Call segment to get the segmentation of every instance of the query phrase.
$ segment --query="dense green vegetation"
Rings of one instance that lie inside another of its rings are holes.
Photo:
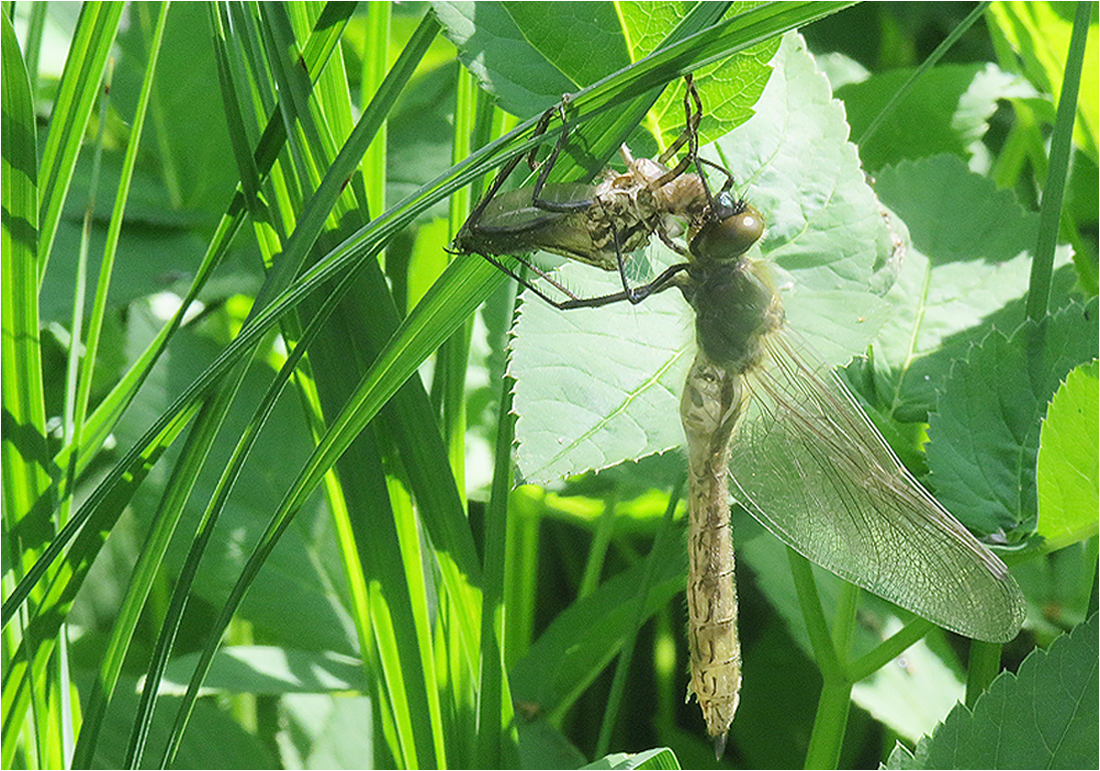
[[[537,117],[568,93],[573,132],[553,179],[591,180],[626,142],[638,157],[654,155],[682,130],[682,75],[694,72],[704,106],[704,155],[726,166],[769,224],[757,253],[779,272],[790,325],[844,377],[900,458],[951,512],[1009,564],[1029,603],[1025,629],[1007,646],[972,642],[932,626],[802,560],[739,508],[734,513],[745,678],[723,765],[751,767],[1097,767],[1097,137],[1100,132],[1096,5],[1051,3],[692,3],[134,4],[7,4],[3,16],[3,350],[3,767],[578,767],[586,764],[709,767],[716,762],[697,705],[684,703],[686,665],[680,389],[693,349],[690,307],[673,291],[642,303],[564,314],[522,294],[486,261],[445,249],[495,169],[530,147]],[[569,263],[561,280],[586,295],[615,290],[617,277]],[[655,246],[639,260],[643,274],[675,258]]]

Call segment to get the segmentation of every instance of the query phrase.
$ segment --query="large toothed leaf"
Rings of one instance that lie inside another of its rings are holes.
[[[1038,323],[1028,322],[1009,338],[996,330],[951,370],[938,411],[931,416],[927,454],[932,483],[941,502],[952,511],[965,512],[967,524],[981,532],[1009,531],[1021,526],[1027,533],[1033,529],[1037,511],[1036,468],[1041,419],[1059,383],[1075,365],[1097,358],[1096,298],[1087,305],[1072,304]]]
[[[1055,641],[1048,650],[1035,649],[1021,665],[1017,674],[1003,673],[977,701],[972,712],[960,703],[932,735],[921,740],[913,753],[898,745],[884,767],[892,769],[979,768],[1091,768],[1097,766],[1097,744],[1094,733],[1098,718],[1097,616]]]
[[[775,69],[749,121],[720,140],[710,153],[730,167],[742,193],[762,211],[768,227],[757,254],[773,264],[791,324],[828,363],[838,364],[863,351],[879,326],[881,303],[869,290],[872,266],[880,255],[884,224],[849,137],[843,110],[797,37],[789,36],[772,63]],[[678,415],[679,394],[694,351],[693,313],[679,294],[671,290],[636,307],[623,305],[561,313],[532,297],[526,304],[515,332],[511,372],[517,379],[515,407],[518,414],[519,466],[526,479],[543,481],[676,447],[684,441]],[[559,271],[563,281],[578,294],[592,296],[620,290],[619,279],[579,265],[566,265]],[[648,256],[656,269],[677,259],[673,252],[651,245]]]
[[[1040,215],[1025,211],[1011,191],[997,190],[993,182],[969,171],[960,159],[941,155],[888,167],[876,173],[876,191],[885,203],[905,221],[912,240],[893,287],[885,296],[892,309],[875,348],[876,385],[883,405],[902,422],[926,421],[954,361],[966,357],[970,346],[983,340],[992,326],[1009,333],[1024,321],[1024,301]],[[1074,281],[1069,270],[1056,272],[1055,303],[1062,304],[1067,285]],[[1068,248],[1060,247],[1055,265],[1062,268],[1068,261]]]

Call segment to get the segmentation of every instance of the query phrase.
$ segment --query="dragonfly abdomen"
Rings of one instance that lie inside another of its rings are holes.
[[[691,677],[689,696],[694,693],[700,703],[709,734],[714,738],[719,755],[738,705],[741,680],[741,658],[737,627],[737,608],[728,485],[729,442],[741,408],[743,396],[741,377],[711,362],[701,350],[690,371],[681,401],[681,416],[687,441],[689,476],[689,569],[687,591]]]

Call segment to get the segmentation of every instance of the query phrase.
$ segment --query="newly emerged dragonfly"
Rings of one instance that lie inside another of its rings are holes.
[[[698,173],[688,174],[684,166],[674,178],[697,177],[695,198],[663,212],[688,219],[684,243],[676,251],[686,257],[643,287],[648,295],[675,285],[694,310],[698,350],[682,392],[681,411],[689,464],[689,562],[688,595],[692,693],[698,698],[710,733],[720,753],[738,704],[741,675],[729,494],[731,478],[735,500],[790,547],[847,580],[955,632],[981,640],[1003,642],[1013,638],[1024,620],[1023,596],[1004,564],[974,537],[919,484],[903,466],[842,381],[787,326],[782,300],[765,264],[747,255],[764,230],[761,214],[731,193],[732,174],[718,194],[710,194],[696,153],[698,120],[689,106],[685,143]],[[552,303],[561,308],[590,307],[638,297],[627,284],[621,263],[626,244],[645,243],[654,234],[669,242],[681,235],[662,217],[638,217],[625,223],[634,241],[614,238],[614,260],[594,249],[576,258],[623,275],[623,292]],[[552,240],[541,223],[526,242],[516,237],[512,245],[567,253],[556,230]],[[579,232],[591,223],[583,216],[547,219],[556,228]],[[475,220],[465,245],[488,243]],[[485,215],[493,201],[486,199],[476,213]],[[656,160],[663,166],[671,156],[663,155]]]
[[[680,408],[688,447],[692,520],[702,524],[690,531],[689,596],[692,630],[693,684],[719,752],[737,705],[740,676],[727,480],[732,478],[735,500],[790,547],[843,578],[952,631],[981,640],[1004,643],[1016,635],[1024,619],[1023,595],[1003,562],[979,542],[910,475],[836,373],[816,360],[786,325],[783,307],[765,264],[748,258],[738,247],[723,253],[722,219],[711,214],[695,229],[689,266],[676,283],[695,310],[698,351],[685,384]]]

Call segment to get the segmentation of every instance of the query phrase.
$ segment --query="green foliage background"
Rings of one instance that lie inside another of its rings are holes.
[[[763,249],[801,288],[803,329],[840,364],[851,385],[903,461],[977,535],[998,546],[1029,599],[1026,628],[1004,651],[971,646],[815,568],[812,577],[834,640],[828,664],[797,592],[784,546],[743,513],[735,513],[746,686],[723,766],[1096,767],[1097,712],[1097,135],[1100,130],[1096,10],[1092,4],[601,3],[245,4],[7,4],[2,32],[3,726],[3,768],[176,767],[709,767],[715,763],[696,704],[685,704],[681,456],[658,431],[676,415],[652,400],[643,441],[598,435],[599,459],[566,457],[543,486],[516,483],[512,439],[518,434],[521,483],[552,466],[524,434],[523,421],[573,428],[596,386],[561,387],[565,382],[617,383],[626,365],[609,354],[586,355],[551,325],[534,353],[555,359],[561,378],[506,369],[516,287],[482,260],[444,251],[491,171],[527,148],[537,116],[569,91],[576,127],[554,175],[591,179],[626,140],[637,156],[654,154],[681,130],[681,75],[696,72],[706,113],[701,135],[773,222]],[[768,139],[760,100],[783,34],[797,27],[813,60],[789,84],[794,106],[829,114],[832,126],[787,178],[821,181],[826,149],[863,166],[908,250],[895,265],[885,221],[858,226],[859,208],[798,234],[780,209],[804,206],[818,190],[808,183],[785,191],[753,176]],[[672,360],[689,344],[682,309],[657,305],[591,317],[598,332],[640,339]],[[853,261],[851,290],[799,278],[840,256]],[[522,362],[536,315],[560,317],[528,302],[511,349]],[[649,382],[663,365],[631,359]],[[625,385],[615,398],[637,401],[644,389]],[[1060,98],[1081,79],[1076,103]]]

